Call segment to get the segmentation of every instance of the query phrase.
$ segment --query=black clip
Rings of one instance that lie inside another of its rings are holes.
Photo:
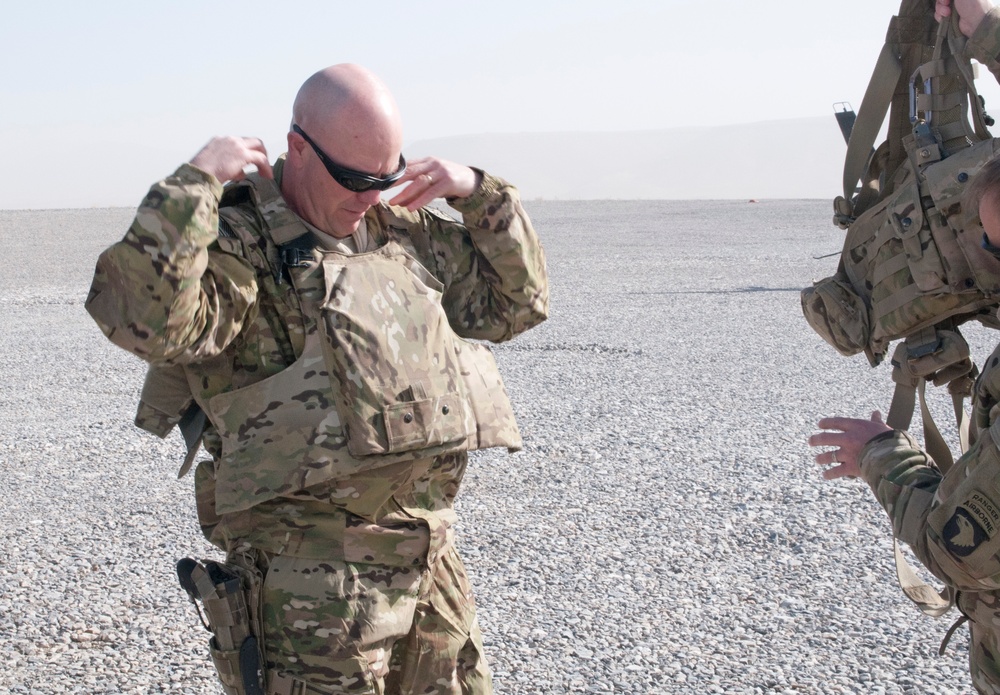
[[[288,267],[302,268],[307,267],[312,259],[312,254],[311,249],[305,249],[287,246],[281,249],[282,262],[283,266]]]
[[[284,246],[280,248],[280,269],[276,275],[277,284],[281,286],[286,268],[304,268],[308,267],[313,259],[312,248],[302,248],[294,246]]]

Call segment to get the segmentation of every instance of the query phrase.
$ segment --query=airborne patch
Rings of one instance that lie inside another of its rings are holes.
[[[950,552],[960,557],[966,557],[972,553],[985,541],[993,538],[1000,527],[1000,509],[988,498],[980,492],[974,492],[956,510],[943,529],[945,543]]]

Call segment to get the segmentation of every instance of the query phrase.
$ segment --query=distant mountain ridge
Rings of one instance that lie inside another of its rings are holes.
[[[516,184],[525,199],[673,199],[834,198],[839,192],[846,146],[832,111],[830,116],[760,122],[719,127],[688,127],[649,131],[609,132],[511,133],[456,136],[415,142],[405,148],[408,158],[433,155],[481,167]]]

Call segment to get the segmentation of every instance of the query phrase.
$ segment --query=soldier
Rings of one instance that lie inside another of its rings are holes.
[[[1000,345],[987,362],[975,386],[973,426],[978,433],[974,444],[944,476],[931,458],[907,432],[889,428],[876,410],[869,420],[838,417],[821,419],[817,426],[824,431],[810,436],[809,445],[834,448],[815,455],[818,464],[834,466],[824,471],[824,478],[860,477],[866,481],[892,521],[894,536],[907,544],[926,567],[956,593],[956,604],[970,628],[970,671],[977,692],[1000,695],[1000,491],[1000,368]],[[953,8],[948,0],[937,0],[935,16],[939,21],[957,11],[960,30],[969,37],[974,56],[996,71],[1000,45],[1000,13],[984,0],[955,0]],[[984,230],[983,247],[1000,258],[1000,159],[993,159],[979,171],[968,192],[970,209],[978,209]]]
[[[305,81],[295,99],[286,152],[272,166],[260,139],[218,137],[147,193],[127,234],[100,256],[86,308],[111,341],[150,363],[136,423],[162,436],[180,422],[190,447],[184,473],[202,442],[212,458],[198,463],[195,478],[199,519],[207,538],[227,553],[226,565],[248,578],[249,622],[261,645],[263,679],[242,672],[239,654],[212,651],[227,693],[253,692],[262,679],[267,693],[491,693],[470,584],[453,544],[454,502],[471,449],[522,443],[490,350],[465,338],[503,342],[545,320],[549,304],[544,253],[513,185],[481,171],[432,157],[404,162],[398,109],[384,83],[362,67],[344,64],[321,70]],[[424,205],[442,197],[463,214],[463,224]],[[386,205],[380,192],[396,185],[406,186]]]

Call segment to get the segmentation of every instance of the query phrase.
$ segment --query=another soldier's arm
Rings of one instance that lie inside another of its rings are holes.
[[[895,536],[909,545],[921,562],[939,579],[961,590],[979,591],[1000,589],[1000,499],[994,482],[1000,472],[1000,456],[990,434],[984,431],[979,440],[944,477],[911,437],[903,432],[893,432],[874,438],[861,452],[862,473],[891,520]]]
[[[958,14],[959,22],[959,29],[965,36],[970,37],[974,34],[984,16],[989,12],[991,5],[990,0],[935,0],[935,21],[942,22],[952,16],[953,12]]]
[[[892,430],[875,437],[862,448],[859,457],[861,477],[868,483],[878,501],[888,514],[895,536],[909,545],[924,565],[932,566],[927,551],[928,543],[926,520],[932,506],[934,496],[942,477],[930,458],[906,431]]]
[[[981,63],[1000,81],[1000,8],[994,7],[985,0],[968,0],[957,4],[954,9],[959,13],[960,28],[969,38],[965,53],[971,58]]]
[[[186,163],[169,177],[151,187],[125,237],[101,254],[85,307],[111,341],[151,362],[183,363],[211,357],[222,351],[239,332],[253,308],[257,289],[254,271],[242,258],[208,249],[217,238],[218,219],[217,206],[223,188],[216,177]]]

